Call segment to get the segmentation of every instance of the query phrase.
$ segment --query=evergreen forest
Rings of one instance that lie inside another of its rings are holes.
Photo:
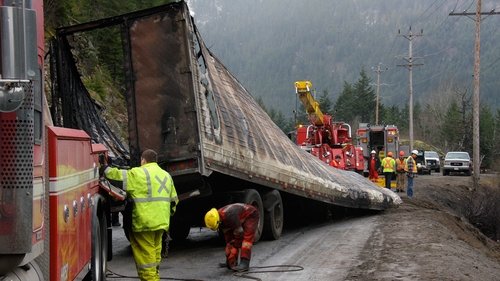
[[[403,138],[408,137],[409,95],[408,81],[409,35],[412,34],[413,90],[414,136],[442,153],[454,150],[472,151],[472,85],[474,37],[474,21],[466,16],[449,16],[450,12],[475,12],[475,0],[366,0],[332,1],[316,0],[304,1],[292,0],[254,1],[232,0],[192,0],[187,3],[207,45],[254,96],[275,122],[285,132],[292,131],[297,124],[307,122],[303,108],[295,97],[294,82],[298,80],[311,80],[323,112],[332,114],[335,120],[348,122],[355,130],[359,123],[375,123],[375,112],[378,89],[379,124],[393,124],[399,127]],[[490,166],[500,155],[500,48],[500,15],[483,16],[481,28],[481,104],[480,117],[481,151],[484,166]],[[75,43],[83,46],[78,53],[82,76],[97,101],[111,108],[119,108],[124,84],[122,80],[120,37],[106,32],[98,32],[75,39]],[[167,3],[159,0],[58,0],[44,0],[47,43],[54,34],[57,27],[72,25]],[[483,0],[483,11],[500,10],[499,1]],[[112,119],[119,123],[125,111],[121,108]],[[373,70],[381,65],[380,82],[377,86],[377,73]]]

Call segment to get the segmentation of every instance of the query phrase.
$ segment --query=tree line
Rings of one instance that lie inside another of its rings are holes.
[[[425,102],[415,102],[413,110],[414,114],[414,134],[415,138],[440,148],[442,152],[457,150],[472,151],[472,106],[470,89],[447,84],[442,86],[433,85],[437,89],[428,91]],[[122,53],[119,34],[113,37],[108,29],[85,35],[74,36],[74,44],[82,46],[77,52],[84,82],[97,100],[105,104],[122,99],[119,92],[123,86],[122,63]],[[362,69],[356,82],[343,82],[342,90],[338,93],[330,93],[327,84],[321,90],[321,84],[332,79],[323,75],[325,71],[319,72],[317,82],[320,89],[317,99],[323,112],[331,114],[336,121],[344,121],[356,129],[359,123],[375,123],[376,94],[366,71]],[[171,1],[160,0],[122,1],[93,1],[65,0],[61,1],[45,0],[46,38],[52,38],[56,28],[163,4]],[[490,167],[494,160],[499,158],[500,128],[500,110],[483,103],[481,107],[480,122],[481,153],[484,157],[483,163]],[[238,55],[249,54],[252,58],[240,58],[246,62],[243,67],[248,71],[253,64],[263,65],[255,60],[261,58],[276,65],[276,61],[285,62],[281,66],[289,71],[291,55],[285,52],[299,53],[304,56],[317,52],[331,49],[312,46],[305,52],[298,51],[290,47],[274,45],[261,50],[271,52],[267,55],[256,55],[254,51],[242,52]],[[282,103],[267,99],[265,105],[260,95],[258,101],[277,125],[285,132],[293,131],[298,123],[304,124],[308,123],[304,109],[297,100],[293,115],[283,114]],[[399,98],[406,101],[404,106],[379,104],[379,119],[381,124],[392,124],[398,126],[403,137],[408,136],[408,93],[400,93]],[[311,59],[305,59],[308,63],[294,63],[290,69],[308,73],[315,78],[314,69],[325,70],[329,68]],[[279,69],[270,69],[274,75],[267,75],[274,85],[291,85],[293,81],[285,83],[278,82],[291,77]],[[350,39],[321,44],[321,46],[336,46],[331,50],[344,51],[351,50]],[[205,31],[213,40],[231,31],[222,32],[220,28]],[[238,49],[229,40],[218,40],[226,43],[216,45],[218,52],[223,47],[234,51]],[[223,61],[239,75],[238,63],[233,62],[231,57],[226,57]],[[249,76],[242,75],[246,83],[252,85],[261,85],[264,79],[258,78],[246,80]],[[241,32],[230,36],[243,36],[257,40],[257,36],[248,36],[249,32]],[[318,43],[314,38],[337,38],[316,36],[301,42]],[[345,70],[349,68],[339,62],[329,64]],[[358,52],[348,52],[339,56],[343,58],[349,54],[355,59]],[[268,40],[258,40],[259,44],[273,41],[274,36]],[[253,46],[247,42],[240,48],[248,48]],[[329,53],[318,57],[338,57]],[[200,8],[204,2],[195,1],[195,5]],[[316,29],[309,29],[301,34],[306,35]],[[278,95],[271,95],[279,101],[284,99]],[[110,120],[122,120],[125,116],[115,117]],[[200,16],[204,16],[203,9],[198,9]],[[349,34],[356,33],[354,29],[349,32],[341,29]],[[293,71],[294,76],[303,77]],[[356,26],[357,21],[348,26]],[[283,28],[284,34],[290,31]],[[282,43],[290,41],[283,38]],[[279,9],[273,4],[273,10]]]
[[[413,105],[414,128],[414,138],[437,148],[441,154],[451,151],[467,151],[472,156],[472,103],[470,90],[457,88],[450,91],[437,92],[424,104],[417,102]],[[343,88],[336,100],[332,100],[330,93],[326,90],[322,90],[318,97],[317,90],[315,99],[319,102],[321,111],[332,115],[334,121],[341,121],[350,124],[354,132],[358,127],[359,123],[366,123],[375,124],[376,94],[370,78],[363,68],[359,74],[359,79],[353,83],[344,81]],[[482,104],[480,110],[480,154],[482,158],[482,167],[492,168],[494,161],[500,159],[500,109],[494,110],[487,104]],[[409,106],[407,101],[402,108],[395,105],[387,106],[379,102],[379,124],[396,125],[399,129],[402,140],[407,139],[409,134]],[[257,98],[258,102],[278,126],[287,134],[295,130],[298,124],[309,124],[303,105],[297,106],[293,116],[288,118],[279,110],[265,105],[261,98]],[[402,93],[401,96],[407,99],[408,93]]]

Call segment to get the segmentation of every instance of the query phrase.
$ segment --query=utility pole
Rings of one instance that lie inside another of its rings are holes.
[[[474,79],[473,102],[473,189],[476,190],[479,186],[481,157],[480,159],[480,138],[479,121],[480,87],[480,39],[481,15],[496,15],[500,14],[493,9],[489,12],[481,13],[481,0],[477,0],[475,13],[469,13],[465,11],[461,13],[454,13],[453,11],[448,15],[453,16],[466,16],[470,17],[475,14],[475,18],[471,18],[475,21],[475,33],[474,56]]]
[[[380,87],[380,74],[383,72],[388,70],[388,68],[387,67],[383,68],[381,67],[381,63],[379,63],[377,67],[372,67],[372,70],[377,73],[377,82],[376,97],[376,101],[375,120],[375,124],[379,125],[379,103],[380,97],[379,93]]]
[[[409,71],[409,126],[410,152],[413,148],[414,141],[413,130],[413,92],[412,71],[414,66],[420,66],[424,64],[418,64],[414,63],[414,59],[418,59],[418,57],[413,58],[412,43],[414,38],[421,36],[423,36],[423,30],[418,34],[413,34],[410,26],[408,34],[404,35],[400,35],[400,30],[398,30],[398,35],[402,36],[409,41],[409,52],[408,57],[404,58],[408,64],[401,65],[397,65],[406,67]]]

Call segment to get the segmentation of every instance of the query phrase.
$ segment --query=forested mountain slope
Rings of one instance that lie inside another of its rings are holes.
[[[295,106],[293,81],[303,79],[311,79],[319,92],[326,89],[333,100],[339,97],[344,81],[351,83],[356,81],[362,68],[366,70],[372,81],[376,83],[376,75],[372,68],[380,63],[389,69],[381,74],[381,100],[383,104],[402,107],[408,102],[408,83],[409,71],[404,67],[396,66],[407,64],[403,57],[408,57],[409,41],[400,35],[407,35],[411,26],[413,34],[424,34],[413,39],[413,52],[414,62],[423,65],[413,68],[414,99],[424,104],[446,93],[472,91],[474,33],[475,29],[474,21],[464,16],[449,16],[449,12],[475,11],[475,1],[467,0],[354,0],[350,1],[298,0],[249,1],[239,0],[189,0],[190,5],[199,28],[208,46],[255,96],[261,97],[266,105],[280,109],[288,118]],[[481,101],[497,109],[500,105],[500,47],[500,15],[492,15],[483,20],[481,28]],[[500,2],[485,0],[482,11],[489,11],[495,8],[500,12]]]
[[[311,80],[317,91],[317,97],[323,110],[333,114],[335,120],[349,122],[355,131],[359,122],[375,122],[375,104],[376,74],[372,68],[380,65],[385,71],[381,75],[379,123],[397,125],[403,138],[407,137],[409,120],[408,93],[409,72],[405,66],[409,50],[409,41],[402,35],[414,34],[413,45],[413,58],[416,65],[413,72],[414,114],[414,137],[445,151],[458,150],[472,151],[472,105],[471,98],[475,23],[468,16],[449,16],[450,11],[475,13],[476,0],[360,0],[338,1],[314,0],[303,1],[295,0],[250,1],[238,0],[189,0],[188,4],[203,38],[210,49],[254,96],[283,131],[290,132],[298,122],[307,122],[302,108],[298,107],[293,81],[306,79]],[[123,57],[120,32],[117,28],[75,35],[72,43],[83,81],[95,100],[109,110],[103,114],[123,139],[127,139],[126,119],[124,102]],[[484,163],[494,163],[500,156],[500,47],[500,15],[483,16],[481,28],[481,100],[480,125],[481,155],[485,156]],[[59,0],[45,0],[46,38],[51,39],[57,27],[72,25],[152,7],[170,2],[166,0]],[[491,0],[483,0],[483,12],[493,10],[500,11],[500,2]]]

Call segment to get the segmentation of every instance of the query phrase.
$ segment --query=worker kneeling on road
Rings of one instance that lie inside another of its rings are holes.
[[[216,231],[220,228],[223,232],[226,244],[225,250],[226,256],[226,266],[230,269],[237,271],[246,271],[249,267],[251,256],[251,249],[254,241],[254,237],[258,226],[259,218],[259,212],[254,206],[240,203],[234,203],[218,209],[213,208],[205,214],[205,225],[212,230]],[[237,266],[238,252],[240,250],[240,264]]]
[[[130,242],[139,277],[142,281],[155,281],[160,280],[159,267],[161,261],[162,239],[162,235],[169,229],[170,219],[171,215],[175,212],[175,208],[178,203],[177,194],[170,174],[157,165],[157,153],[149,149],[143,152],[141,156],[141,166],[133,168],[129,170],[121,170],[117,168],[104,166],[100,168],[100,173],[104,173],[104,176],[109,179],[123,182],[123,190],[126,191],[128,198],[132,200],[132,223],[130,235]]]

